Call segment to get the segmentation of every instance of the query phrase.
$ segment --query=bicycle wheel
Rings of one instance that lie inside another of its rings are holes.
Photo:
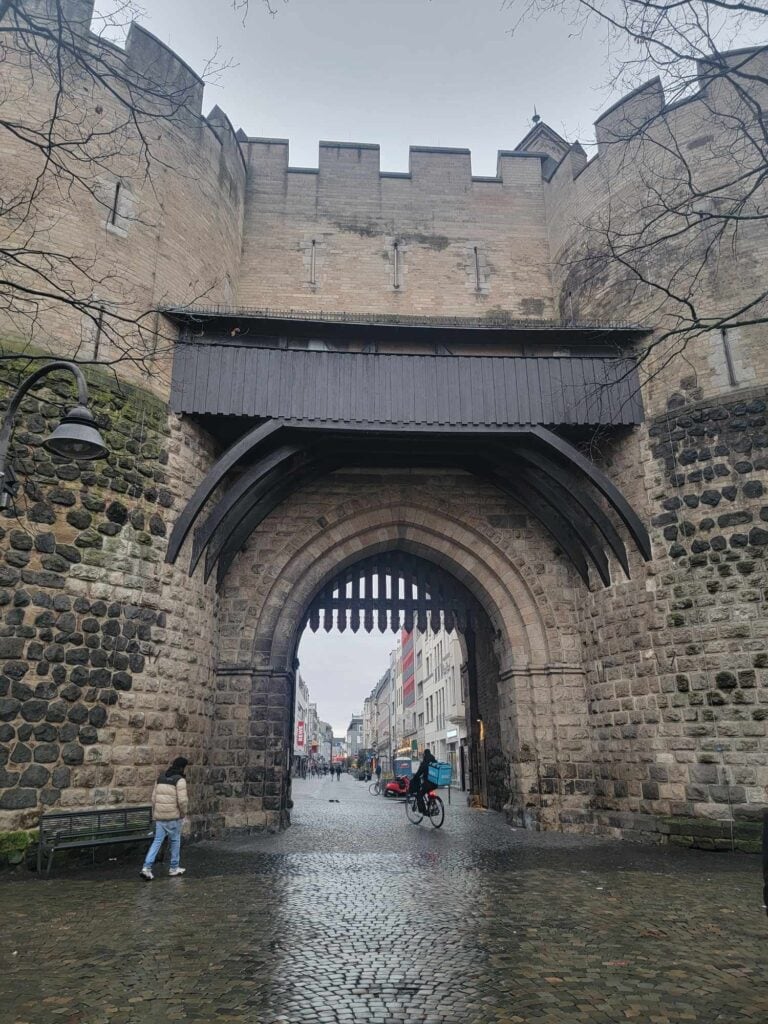
[[[369,792],[373,795],[379,795],[380,791],[380,785],[378,781],[377,781],[370,784],[368,788],[369,788]]]
[[[423,816],[419,810],[416,796],[407,796],[405,803],[406,815],[409,821],[414,824],[420,824],[422,820]]]
[[[427,810],[430,822],[436,828],[440,828],[444,821],[445,814],[443,801],[439,796],[435,795],[430,797],[427,807]]]

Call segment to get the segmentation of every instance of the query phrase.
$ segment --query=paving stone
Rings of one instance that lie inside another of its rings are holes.
[[[768,1019],[768,974],[759,859],[738,854],[710,854],[671,847],[651,847],[569,834],[511,829],[500,814],[468,808],[462,794],[453,791],[442,830],[407,823],[402,803],[368,795],[367,786],[344,775],[341,780],[293,781],[293,826],[287,831],[185,845],[186,876],[173,880],[161,865],[151,886],[138,879],[142,850],[129,860],[56,868],[50,881],[8,874],[0,882],[2,915],[0,1024],[70,1021],[80,1024],[140,1024],[177,1021],[210,1024],[539,1024],[695,1024],[761,1022]]]

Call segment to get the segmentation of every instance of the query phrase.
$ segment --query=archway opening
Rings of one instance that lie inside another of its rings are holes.
[[[401,483],[391,474],[382,474],[380,487],[367,482],[363,493],[355,476],[355,499],[329,506],[326,481],[285,503],[274,531],[257,531],[230,570],[219,598],[220,647],[216,678],[218,707],[209,746],[213,780],[211,810],[218,827],[280,827],[290,823],[290,772],[299,641],[317,603],[353,599],[346,578],[343,595],[328,585],[357,565],[385,557],[425,566],[436,615],[448,610],[466,640],[461,618],[467,608],[475,609],[475,658],[466,657],[468,669],[476,665],[478,706],[467,714],[468,749],[473,728],[486,743],[489,782],[483,791],[480,770],[475,771],[475,794],[490,807],[504,808],[514,821],[529,826],[557,826],[561,810],[578,813],[584,806],[592,756],[587,734],[584,668],[565,652],[563,623],[555,611],[535,565],[529,564],[530,538],[522,535],[514,552],[501,546],[493,531],[460,500],[464,477],[457,477],[455,491],[434,503],[425,489],[414,493],[412,476]],[[366,589],[357,610],[363,632],[367,613],[378,630],[379,608],[365,609]],[[418,598],[414,598],[396,627],[419,623]],[[563,566],[561,580],[566,598],[575,582]],[[353,607],[346,607],[345,632],[352,632]],[[427,628],[433,608],[424,607],[422,625]],[[321,517],[307,513],[321,502],[325,512]],[[392,620],[385,608],[383,628],[392,629]],[[401,606],[406,594],[396,592]]]
[[[475,595],[449,571],[422,555],[400,548],[387,547],[340,568],[316,589],[300,622],[304,629],[296,637],[288,785],[293,795],[303,782],[347,771],[358,781],[373,781],[378,767],[386,795],[398,797],[427,749],[451,770],[451,786],[466,793],[473,804],[500,810],[509,802],[512,786],[510,760],[503,753],[499,704],[500,676],[498,650],[501,633]]]

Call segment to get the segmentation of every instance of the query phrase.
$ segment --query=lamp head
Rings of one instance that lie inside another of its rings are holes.
[[[108,453],[108,449],[96,426],[94,418],[85,406],[75,406],[63,418],[52,434],[44,443],[45,448],[61,457],[78,461],[85,461],[105,457]]]

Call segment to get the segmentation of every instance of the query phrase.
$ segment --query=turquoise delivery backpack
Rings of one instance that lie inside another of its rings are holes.
[[[443,762],[433,762],[428,765],[428,780],[430,784],[438,787],[451,785],[452,779],[452,764]]]

